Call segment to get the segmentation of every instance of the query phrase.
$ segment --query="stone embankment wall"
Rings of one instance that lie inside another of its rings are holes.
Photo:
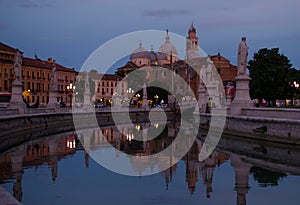
[[[73,116],[74,114],[70,112],[50,113],[28,114],[24,115],[0,116],[0,153],[5,150],[29,140],[44,136],[70,131],[75,129],[74,124],[74,120],[77,121],[76,129],[82,129],[91,127],[100,126],[114,125],[115,121],[110,111],[104,112],[89,112],[75,113],[76,117]],[[134,110],[130,112],[128,121],[121,122],[125,124],[132,123],[137,123],[142,122],[149,121],[149,111]],[[169,121],[174,118],[174,114],[172,111],[168,111],[166,115]],[[160,112],[157,112],[157,115],[151,111],[151,116],[160,120]],[[119,112],[114,114],[117,118],[127,114],[123,112]]]
[[[224,129],[224,133],[230,134],[243,137],[256,139],[264,141],[269,141],[282,143],[295,144],[300,145],[300,110],[294,109],[284,109],[255,108],[251,109],[243,109],[243,116],[226,116],[226,120]],[[201,127],[207,129],[209,128],[211,117],[209,114],[196,114],[196,121],[199,122]]]

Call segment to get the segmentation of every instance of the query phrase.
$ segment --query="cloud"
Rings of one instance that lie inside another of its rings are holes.
[[[26,9],[37,8],[54,7],[54,5],[43,1],[31,0],[13,0],[15,1],[7,0],[2,0],[2,3],[4,3],[0,6],[9,8],[18,7]]]
[[[179,15],[184,15],[188,14],[188,11],[184,9],[176,9],[172,10],[164,9],[159,9],[155,10],[144,10],[142,14],[144,15],[142,16],[148,16],[164,18],[167,17]]]
[[[67,41],[75,39],[73,38],[75,37],[68,35],[64,35],[66,36],[41,36],[36,38],[35,40],[40,41]]]

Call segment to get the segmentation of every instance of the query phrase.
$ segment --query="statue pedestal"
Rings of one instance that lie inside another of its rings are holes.
[[[142,106],[143,109],[148,110],[149,109],[147,97],[143,97],[143,101]]]
[[[195,112],[205,113],[206,109],[206,104],[208,100],[207,101],[206,91],[203,85],[200,85],[198,93],[198,109],[200,110],[195,110]],[[194,109],[197,109],[197,105],[196,108]]]
[[[92,111],[94,110],[92,105],[91,102],[90,98],[91,96],[89,92],[85,92],[84,95],[84,97],[83,110],[88,111]]]
[[[242,108],[249,108],[253,107],[253,104],[250,98],[249,91],[249,83],[251,79],[249,76],[245,75],[239,75],[234,79],[236,83],[236,90],[235,97],[231,104],[230,111],[230,115],[241,115],[242,113]]]
[[[23,87],[22,82],[14,80],[12,84],[12,93],[10,102],[7,108],[16,109],[18,110],[18,114],[25,114],[26,110],[26,105],[23,100],[22,93],[22,89]]]
[[[59,108],[59,106],[57,102],[58,91],[50,90],[49,93],[49,101],[47,105],[48,108],[54,108],[56,112]]]

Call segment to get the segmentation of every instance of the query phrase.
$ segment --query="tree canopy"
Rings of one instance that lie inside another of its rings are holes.
[[[252,79],[250,83],[250,92],[251,98],[265,99],[269,102],[273,101],[273,102],[277,99],[286,99],[291,98],[291,96],[294,92],[293,88],[291,84],[296,76],[292,74],[298,70],[292,69],[292,65],[287,57],[283,54],[279,54],[279,48],[273,48],[269,49],[264,47],[254,54],[253,60],[250,60],[248,64],[249,72],[250,76]]]
[[[76,94],[76,98],[78,98],[80,102],[83,102],[84,97],[85,85],[85,80],[83,79],[84,80],[79,80],[75,82],[76,89],[75,90]],[[88,73],[89,75],[89,80],[90,96],[92,97],[95,93],[95,83],[93,79],[94,77],[95,79],[95,72],[92,71]]]

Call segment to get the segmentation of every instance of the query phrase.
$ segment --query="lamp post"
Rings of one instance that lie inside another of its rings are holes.
[[[130,88],[126,90],[127,96],[127,98],[131,104],[131,98],[133,93],[134,95],[134,90]],[[130,96],[130,101],[129,99]]]
[[[69,98],[70,96],[70,107],[72,107],[72,98],[73,92],[75,89],[75,87],[71,82],[67,87]]]
[[[296,90],[298,90],[299,86],[299,85],[295,80],[293,83]],[[296,96],[294,93],[294,98]],[[294,100],[295,102],[295,99]]]
[[[157,95],[154,96],[156,104],[158,104],[158,100],[159,96]]]

